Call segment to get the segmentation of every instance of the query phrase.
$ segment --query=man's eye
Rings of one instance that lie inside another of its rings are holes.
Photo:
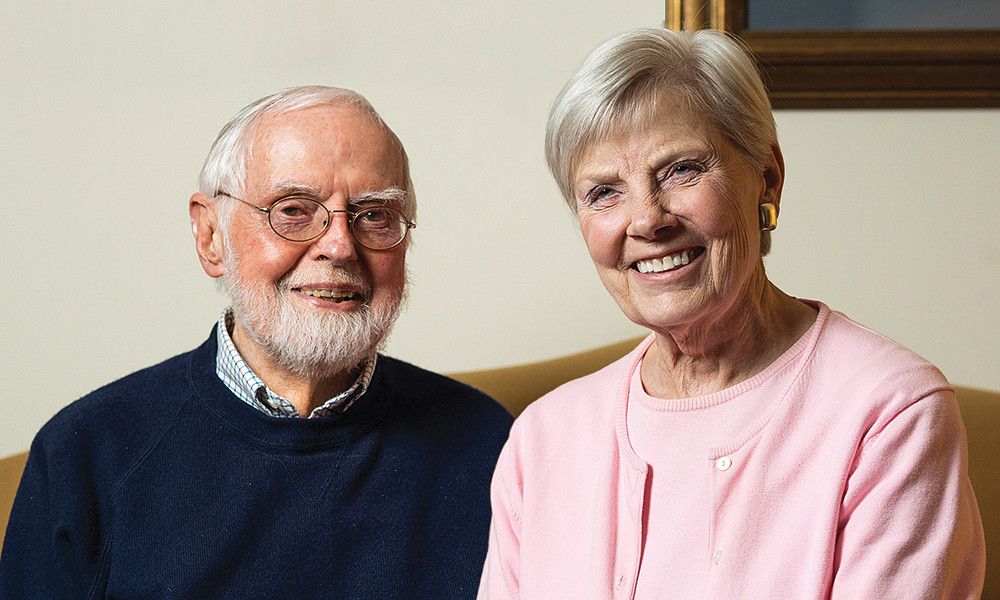
[[[368,209],[359,212],[357,218],[361,222],[366,226],[380,226],[384,225],[390,221],[390,212],[384,209]]]
[[[288,198],[277,203],[271,210],[276,213],[276,216],[286,219],[294,219],[311,218],[316,211],[316,204],[310,201],[293,198]]]
[[[306,213],[301,206],[292,206],[286,205],[281,207],[280,214],[286,217],[296,217],[301,216]]]

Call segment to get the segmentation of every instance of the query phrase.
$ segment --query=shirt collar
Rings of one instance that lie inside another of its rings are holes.
[[[300,417],[299,412],[290,402],[269,389],[250,368],[245,362],[232,341],[231,333],[234,322],[231,308],[226,308],[220,316],[217,328],[217,340],[216,373],[227,388],[243,401],[266,414],[276,417]],[[362,361],[358,367],[359,375],[354,384],[345,391],[329,399],[310,413],[309,418],[327,416],[345,411],[367,391],[376,365],[377,354],[373,354]]]

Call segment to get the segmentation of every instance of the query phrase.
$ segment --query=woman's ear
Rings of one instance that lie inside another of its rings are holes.
[[[190,220],[199,259],[206,274],[214,278],[219,277],[225,274],[224,263],[224,245],[222,232],[219,227],[215,204],[213,199],[201,193],[194,193],[189,200],[189,208]]]
[[[774,204],[776,208],[780,211],[780,202],[785,170],[782,153],[779,146],[776,141],[771,148],[771,156],[764,168],[763,176],[765,185],[760,203],[768,202]]]

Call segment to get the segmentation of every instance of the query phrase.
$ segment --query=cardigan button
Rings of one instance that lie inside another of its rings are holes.
[[[733,463],[731,458],[727,456],[721,457],[716,461],[716,468],[721,471],[727,471],[731,467]]]

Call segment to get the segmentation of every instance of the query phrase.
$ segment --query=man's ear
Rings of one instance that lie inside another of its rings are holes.
[[[765,187],[763,193],[760,203],[770,202],[780,211],[780,202],[785,170],[782,153],[778,144],[774,143],[771,148],[771,156],[765,166],[763,175]]]
[[[189,200],[189,208],[190,220],[199,259],[205,272],[213,278],[225,275],[224,262],[224,246],[222,233],[219,226],[214,200],[201,193],[194,193]]]

